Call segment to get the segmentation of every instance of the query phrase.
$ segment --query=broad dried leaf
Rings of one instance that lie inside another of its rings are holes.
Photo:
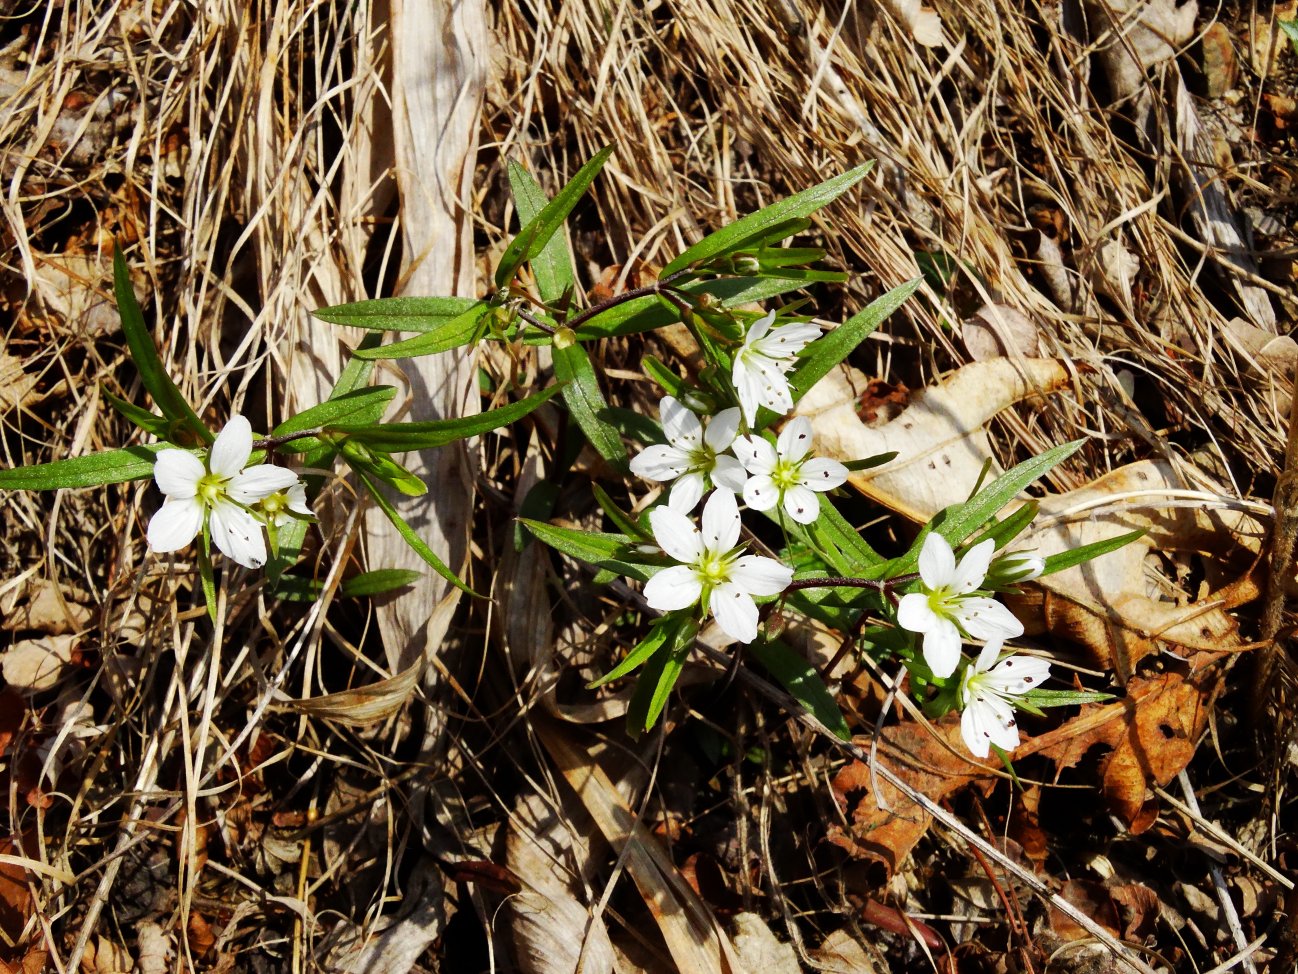
[[[395,675],[358,688],[304,699],[293,699],[278,705],[278,709],[291,710],[355,727],[372,726],[396,714],[415,691],[424,668],[423,660],[419,660]]]
[[[11,632],[36,631],[52,636],[61,635],[84,629],[90,624],[92,613],[88,607],[73,601],[71,593],[61,591],[51,579],[32,577],[0,601],[0,629]]]
[[[830,824],[827,837],[852,855],[881,863],[891,876],[932,824],[930,814],[880,777],[873,781],[868,764],[855,761],[841,769],[832,782],[833,794],[851,825],[845,830],[837,824]],[[949,720],[933,726],[936,736],[918,723],[908,722],[884,728],[877,757],[908,784],[939,803],[970,783],[995,781],[993,777],[965,756],[958,723]],[[880,786],[877,796],[872,787],[875,782]]]
[[[0,670],[7,685],[18,690],[33,693],[50,689],[56,684],[64,669],[71,661],[75,636],[63,635],[20,640],[0,656]]]
[[[1151,677],[1134,677],[1127,685],[1127,699],[1104,705],[1083,705],[1079,714],[1060,727],[1028,742],[1015,754],[1018,758],[1036,752],[1054,761],[1059,771],[1077,765],[1093,747],[1104,746],[1111,749],[1100,758],[1101,788],[1114,811],[1136,835],[1150,827],[1158,811],[1155,803],[1150,801],[1149,784],[1165,785],[1187,766],[1207,725],[1210,707],[1221,687],[1222,677],[1216,669],[1202,669],[1187,678],[1171,671]]]

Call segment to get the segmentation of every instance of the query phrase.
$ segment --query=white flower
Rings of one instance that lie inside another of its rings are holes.
[[[927,536],[918,560],[922,591],[905,595],[898,606],[897,621],[903,628],[923,634],[923,657],[936,677],[945,678],[952,674],[960,660],[963,635],[986,640],[1015,638],[1024,632],[1022,623],[1004,606],[991,598],[973,594],[983,583],[995,545],[991,538],[972,547],[957,564],[951,545],[935,531]]]
[[[644,479],[659,482],[675,482],[669,495],[669,506],[683,513],[691,512],[707,490],[710,482],[733,492],[742,491],[746,480],[741,464],[733,457],[721,454],[730,447],[738,431],[740,410],[733,407],[723,410],[710,420],[706,428],[694,414],[673,397],[667,396],[660,401],[660,415],[668,443],[648,446],[629,463],[631,471]]]
[[[752,324],[741,346],[734,354],[732,380],[740,401],[747,424],[753,426],[759,405],[764,405],[782,415],[787,414],[794,406],[786,374],[793,366],[798,353],[821,334],[819,327],[811,323],[793,323],[770,330],[776,314],[772,311]]]
[[[236,415],[229,420],[211,447],[206,463],[188,451],[169,449],[157,453],[153,476],[167,499],[148,524],[147,538],[152,551],[171,552],[187,546],[202,531],[205,519],[210,528],[211,537],[219,549],[242,566],[259,569],[266,561],[266,548],[261,523],[248,507],[277,492],[290,489],[298,481],[294,472],[264,463],[244,469],[252,452],[251,426],[244,417]]]
[[[993,559],[989,567],[987,581],[988,587],[995,589],[1020,582],[1032,580],[1042,575],[1045,569],[1045,562],[1043,558],[1029,551],[1002,552]]]
[[[811,524],[820,514],[819,502],[813,491],[825,492],[839,486],[847,479],[848,469],[836,460],[817,457],[808,458],[813,439],[811,423],[804,417],[795,417],[781,430],[775,447],[759,435],[741,436],[735,442],[734,450],[751,476],[743,488],[744,500],[751,509],[762,511],[770,510],[782,501],[785,510],[792,519],[803,524]]]
[[[741,554],[743,548],[737,548],[740,531],[740,516],[734,495],[722,489],[713,493],[702,510],[702,533],[688,517],[667,505],[656,508],[649,514],[655,539],[668,554],[682,564],[663,569],[648,581],[643,592],[650,606],[661,611],[683,609],[703,600],[722,630],[744,644],[756,638],[759,614],[753,596],[772,596],[780,593],[792,581],[793,571],[772,558]]]
[[[294,514],[309,518],[315,517],[307,501],[304,485],[299,481],[290,486],[286,491],[277,491],[265,497],[259,502],[258,507],[266,519],[267,524],[281,530],[288,526],[295,520]]]
[[[1032,657],[1013,655],[995,663],[1003,645],[1000,639],[986,643],[976,662],[967,666],[961,680],[959,695],[962,708],[961,731],[965,744],[974,755],[980,758],[987,757],[992,743],[1008,752],[1019,746],[1020,741],[1011,698],[1022,695],[1045,681],[1049,674],[1049,662]]]

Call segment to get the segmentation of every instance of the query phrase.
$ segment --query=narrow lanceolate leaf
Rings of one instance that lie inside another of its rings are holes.
[[[659,718],[680,675],[697,629],[697,625],[684,625],[675,631],[674,638],[666,641],[649,657],[643,673],[638,680],[628,707],[627,722],[628,734],[637,739],[641,733],[652,728]]]
[[[329,399],[286,420],[272,431],[272,437],[279,437],[331,425],[348,423],[360,425],[376,424],[397,392],[394,386],[377,386],[370,388],[360,389]],[[315,437],[303,437],[279,446],[282,453],[304,453],[327,445]]]
[[[80,457],[0,471],[0,490],[43,490],[97,486],[147,478],[152,476],[156,453],[164,449],[173,448],[170,443],[157,444],[96,453]]]
[[[847,172],[748,215],[709,235],[688,249],[664,268],[661,273],[666,276],[705,260],[741,249],[746,244],[762,239],[763,232],[781,223],[808,216],[831,202],[862,179],[870,170],[872,163],[866,163]]]
[[[790,376],[790,385],[795,403],[833,368],[840,363],[885,320],[910,297],[922,282],[922,278],[916,278],[889,291],[872,302],[864,309],[808,346],[806,353]]]
[[[813,546],[835,556],[831,563],[836,571],[848,576],[862,576],[885,561],[860,535],[858,531],[847,521],[826,496],[820,495],[820,515],[806,530],[819,544]]]
[[[364,336],[353,351],[353,355],[347,362],[331,390],[329,398],[336,399],[362,388],[368,380],[374,368],[374,362],[355,357],[355,352],[366,351],[378,347],[383,341],[380,333],[371,333]]]
[[[553,360],[556,378],[565,383],[564,398],[572,417],[601,456],[621,470],[626,470],[628,459],[620,435],[606,417],[608,406],[600,388],[588,355],[579,342],[564,348],[554,347]]]
[[[968,501],[949,510],[948,515],[937,529],[953,546],[961,543],[1012,500],[1026,487],[1044,475],[1079,449],[1085,440],[1079,439],[1051,449],[1016,466],[1003,474]],[[914,570],[908,567],[905,571]]]
[[[1065,570],[1116,550],[1140,538],[1146,533],[1142,530],[1137,530],[1116,536],[1112,538],[1080,546],[1045,558],[1045,566],[1041,576],[1048,575]]]
[[[101,394],[110,405],[121,415],[140,429],[159,438],[170,440],[174,432],[174,422],[133,404],[117,396],[105,388],[101,388]]]
[[[556,232],[532,260],[532,269],[542,301],[549,303],[557,302],[566,291],[575,285],[572,269],[572,259],[565,235],[561,232]],[[544,192],[533,176],[512,160],[506,168],[520,223],[526,225],[540,214],[549,201]]]
[[[643,664],[666,643],[675,639],[679,630],[687,621],[687,616],[681,613],[672,613],[658,620],[644,639],[612,670],[603,676],[587,685],[587,689],[594,689],[625,676]]]
[[[661,297],[651,295],[611,307],[583,322],[577,331],[578,338],[585,341],[608,337],[629,335],[665,326],[680,320],[680,311]],[[731,308],[750,303],[759,303],[800,288],[802,282],[779,278],[742,277],[703,281],[690,281],[679,288],[691,294],[709,294],[719,299],[722,308]]]
[[[522,264],[537,257],[551,240],[612,153],[612,147],[608,146],[601,150],[556,194],[555,198],[540,209],[522,228],[503,253],[496,271],[495,279],[497,287],[507,286]]]
[[[580,561],[641,581],[646,581],[659,571],[662,566],[627,560],[632,555],[631,546],[635,540],[624,535],[581,531],[524,518],[519,518],[520,523],[537,538],[551,547]]]
[[[524,417],[561,391],[562,386],[555,384],[520,401],[485,412],[457,419],[402,423],[376,424],[331,424],[327,429],[329,435],[346,437],[374,449],[390,452],[399,452],[437,447],[508,425]]]
[[[384,452],[371,449],[365,445],[351,440],[343,440],[340,445],[340,450],[344,459],[358,474],[367,475],[389,485],[406,496],[422,496],[427,493],[427,486],[418,477],[395,461],[393,457]]]
[[[443,352],[470,344],[480,336],[480,322],[484,315],[490,313],[489,305],[483,301],[474,301],[469,307],[459,314],[425,333],[406,340],[370,348],[359,347],[352,352],[355,358],[370,360],[402,359]]]
[[[477,597],[481,597],[463,582],[414,531],[383,494],[374,481],[362,471],[357,471],[360,479],[379,508],[393,525],[406,543],[439,575],[451,584],[465,593]]]
[[[815,669],[808,661],[781,642],[758,640],[749,644],[747,649],[777,681],[810,713],[842,740],[851,740],[850,730],[832,695]]]
[[[114,247],[114,292],[123,330],[132,356],[132,364],[139,374],[142,382],[164,416],[175,424],[175,430],[179,433],[181,427],[189,436],[181,435],[177,441],[189,445],[214,442],[215,436],[199,419],[165,369],[147,327],[130,281],[129,269],[120,248]]]
[[[345,597],[371,597],[388,593],[410,585],[421,577],[424,573],[410,569],[388,568],[369,571],[355,576],[343,582],[339,593]]]
[[[653,539],[651,532],[642,527],[630,514],[621,510],[603,488],[597,483],[592,482],[591,486],[598,504],[613,523],[617,527],[627,536],[645,543],[652,543]]]
[[[370,330],[427,333],[437,330],[448,322],[462,315],[479,302],[475,299],[467,297],[394,297],[353,302],[319,309],[312,312],[314,316],[329,323],[358,327]]]

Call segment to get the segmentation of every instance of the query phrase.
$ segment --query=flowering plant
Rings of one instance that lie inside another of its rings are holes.
[[[1018,746],[1015,710],[1077,702],[1088,695],[1038,689],[1050,668],[1038,658],[1000,653],[1024,628],[996,595],[1019,582],[1076,564],[1130,540],[1125,537],[1045,559],[1006,549],[1032,520],[1031,504],[998,519],[1007,502],[1078,447],[1068,443],[1013,468],[925,526],[909,550],[888,558],[876,551],[837,508],[834,496],[870,458],[818,456],[812,421],[794,413],[803,397],[918,288],[919,279],[901,284],[828,332],[787,295],[817,281],[843,281],[846,275],[819,267],[824,251],[784,244],[810,227],[809,217],[865,177],[865,165],[746,216],[706,237],[669,262],[651,283],[584,307],[561,228],[611,153],[605,148],[550,200],[526,171],[512,164],[508,172],[522,226],[496,263],[493,291],[480,296],[363,301],[317,311],[325,321],[371,329],[325,402],[281,421],[261,439],[237,412],[214,435],[168,376],[134,297],[124,256],[115,255],[115,291],[131,356],[158,412],[109,396],[109,402],[157,443],[0,472],[0,489],[53,489],[153,478],[164,497],[146,529],[149,546],[158,556],[181,552],[199,538],[195,557],[209,614],[217,614],[215,548],[242,570],[266,570],[273,585],[299,565],[318,485],[339,464],[432,569],[466,592],[470,591],[385,498],[384,488],[417,497],[427,488],[395,459],[402,452],[434,448],[514,423],[552,401],[610,468],[627,474],[627,511],[596,485],[588,494],[617,531],[587,531],[533,517],[519,519],[532,535],[564,554],[595,566],[602,581],[624,576],[644,586],[631,620],[633,649],[594,686],[640,672],[627,719],[633,733],[657,723],[702,627],[715,624],[722,639],[745,645],[798,700],[843,736],[849,730],[822,678],[782,642],[773,619],[814,619],[847,634],[847,646],[902,660],[931,714],[959,711],[966,744],[976,757]],[[480,415],[419,423],[382,421],[395,390],[367,384],[374,361],[431,354],[490,341],[518,350],[548,345],[556,382],[535,392],[503,390],[507,403]],[[600,341],[683,324],[698,349],[698,362],[686,370],[643,356],[644,375],[659,387],[658,422],[610,409],[588,349]],[[417,333],[387,345],[378,339],[384,329]],[[964,649],[972,641],[986,641],[972,661]]]

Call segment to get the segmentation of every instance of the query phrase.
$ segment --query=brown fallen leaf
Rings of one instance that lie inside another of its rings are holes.
[[[1177,673],[1165,673],[1150,677],[1135,677],[1127,684],[1127,698],[1113,703],[1083,705],[1079,714],[1058,728],[1026,742],[1016,753],[1016,760],[1034,752],[1053,760],[1059,770],[1075,766],[1095,746],[1106,746],[1112,750],[1101,758],[1102,791],[1113,809],[1135,835],[1147,830],[1157,816],[1157,801],[1150,800],[1149,783],[1165,785],[1189,764],[1207,723],[1211,705],[1221,687],[1222,677],[1216,669],[1203,669],[1187,678]]]
[[[828,839],[856,857],[881,863],[891,876],[930,827],[931,815],[881,778],[872,779],[868,764],[853,761],[838,772],[832,783],[833,795],[850,822],[848,829],[832,823],[827,830]],[[937,736],[915,722],[887,726],[882,732],[877,757],[909,784],[939,803],[971,783],[993,784],[995,778],[963,755],[958,720],[947,720],[934,725]],[[876,781],[880,788],[877,796],[872,788]]]

